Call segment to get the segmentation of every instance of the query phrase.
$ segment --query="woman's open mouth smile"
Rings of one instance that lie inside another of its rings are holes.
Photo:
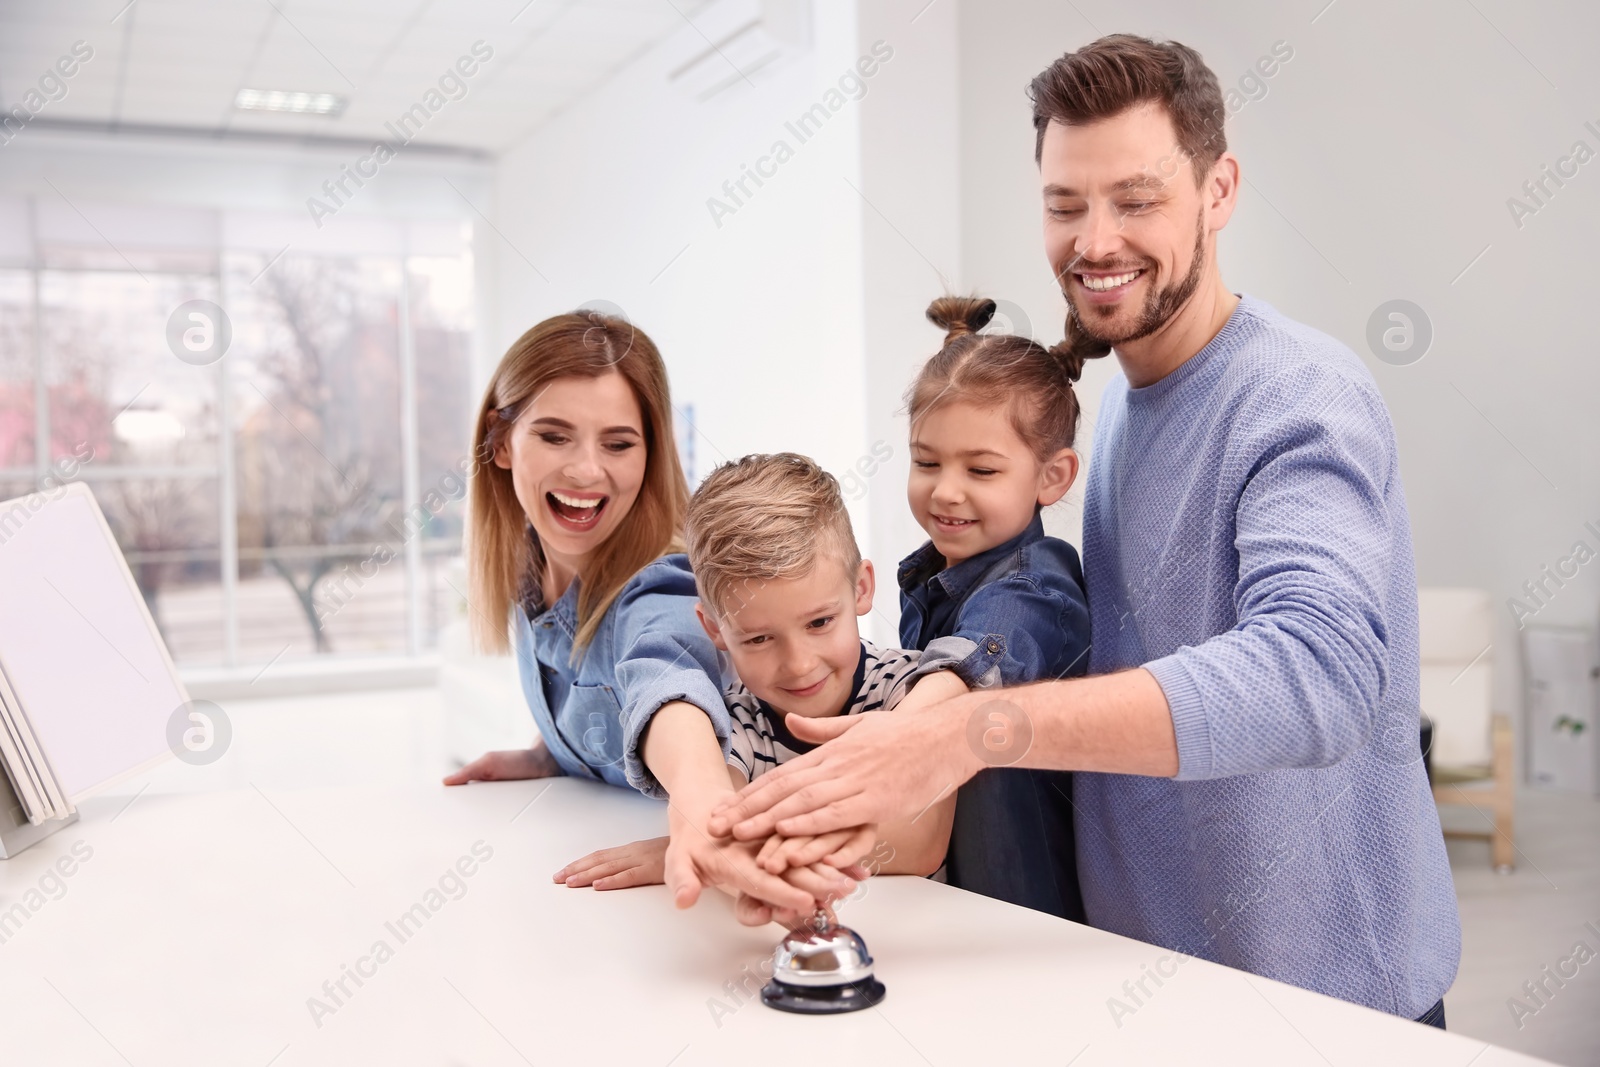
[[[551,491],[546,493],[546,505],[560,527],[575,532],[584,532],[594,529],[609,499],[605,494]]]

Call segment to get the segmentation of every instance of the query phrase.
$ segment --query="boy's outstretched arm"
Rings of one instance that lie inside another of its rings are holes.
[[[715,886],[734,896],[744,893],[785,911],[806,912],[831,898],[846,895],[854,889],[854,880],[840,871],[816,865],[793,870],[781,878],[761,868],[754,859],[761,843],[736,841],[730,837],[714,838],[705,831],[712,807],[735,792],[710,720],[697,706],[683,701],[673,701],[661,707],[649,724],[641,746],[642,760],[669,794],[669,842],[664,859],[664,876],[679,908],[692,906],[705,886]]]

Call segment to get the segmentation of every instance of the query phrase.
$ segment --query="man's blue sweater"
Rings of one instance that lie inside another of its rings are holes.
[[[1084,520],[1084,562],[1091,616],[1091,674],[1144,665],[1162,686],[1171,707],[1181,765],[1176,780],[1086,773],[1075,775],[1080,873],[1087,914],[1094,926],[1402,1016],[1416,1018],[1438,1001],[1453,981],[1460,953],[1459,920],[1441,830],[1420,757],[1417,592],[1409,524],[1392,424],[1372,376],[1348,347],[1246,295],[1215,339],[1166,378],[1135,390],[1119,375],[1104,393],[1090,457]]]

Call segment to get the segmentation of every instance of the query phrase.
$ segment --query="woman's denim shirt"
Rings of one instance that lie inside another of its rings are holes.
[[[1028,527],[1013,539],[948,568],[930,540],[900,563],[897,575],[901,591],[901,646],[939,653],[957,660],[954,670],[970,689],[1086,674],[1090,641],[1089,616],[1079,555],[1069,543],[1045,534],[1038,510]]]
[[[554,605],[532,616],[526,603],[514,610],[514,643],[524,695],[547,747],[565,774],[635,787],[651,797],[666,798],[666,792],[641,761],[640,742],[653,715],[666,703],[681,699],[702,708],[710,719],[725,760],[730,748],[730,720],[721,691],[734,676],[723,655],[714,647],[696,616],[697,590],[686,556],[678,552],[657,558],[631,578],[607,610],[589,647],[574,665],[571,658],[577,626],[577,580]]]

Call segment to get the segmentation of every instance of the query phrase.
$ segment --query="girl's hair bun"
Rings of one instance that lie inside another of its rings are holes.
[[[1082,343],[1075,343],[1071,338],[1047,349],[1048,355],[1069,384],[1079,382],[1086,358],[1094,358],[1086,350]]]
[[[1065,324],[1065,335],[1062,341],[1049,349],[1049,354],[1068,381],[1075,383],[1080,379],[1085,360],[1103,357],[1111,351],[1111,345],[1087,335],[1069,309]]]
[[[926,317],[934,324],[947,331],[945,341],[947,345],[958,337],[978,333],[990,322],[998,309],[995,301],[979,297],[944,296],[936,299],[927,308]]]

